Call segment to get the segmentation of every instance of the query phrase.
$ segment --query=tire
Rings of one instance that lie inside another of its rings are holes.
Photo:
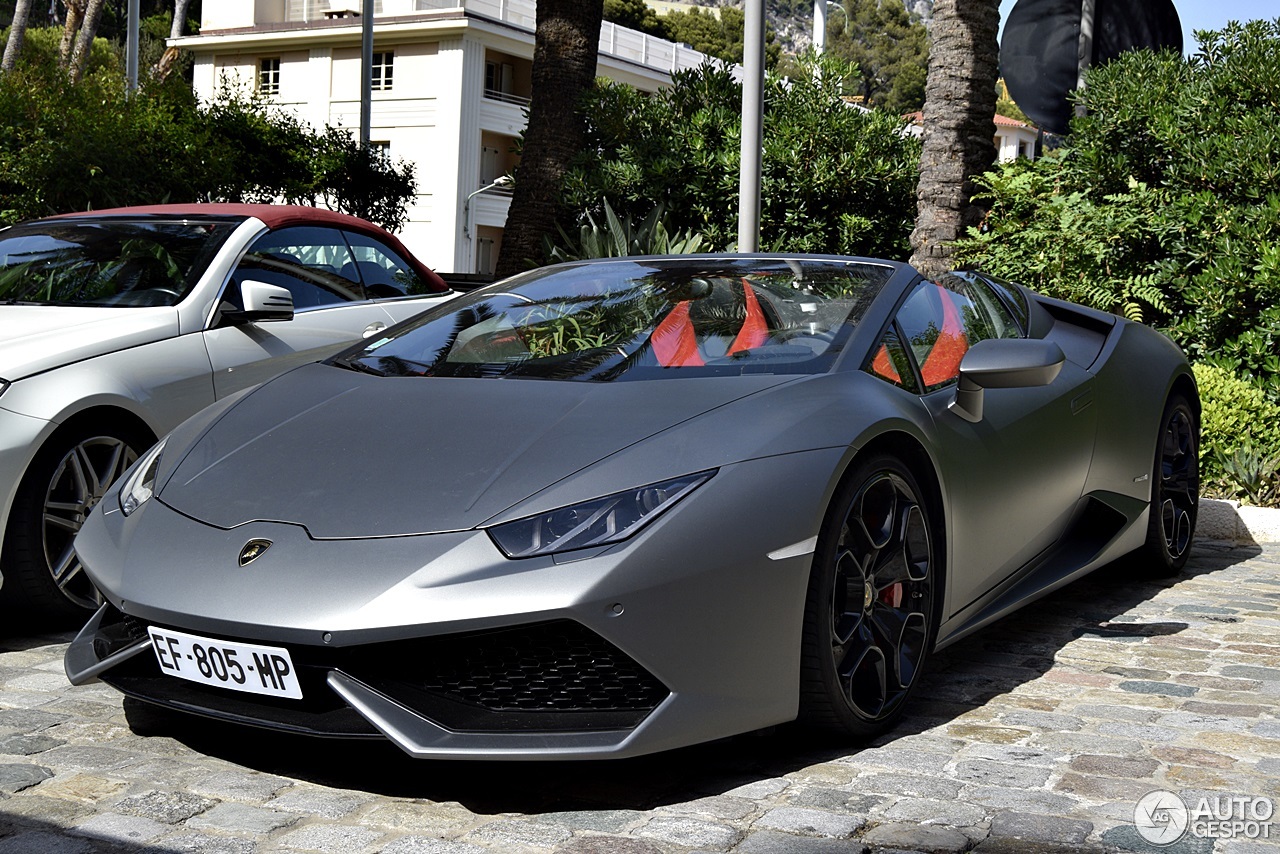
[[[58,619],[84,617],[100,604],[100,597],[70,547],[85,518],[110,487],[150,444],[149,437],[119,425],[99,427],[81,423],[56,432],[33,459],[15,497],[3,543],[4,586],[0,598],[11,613]]]
[[[804,726],[860,740],[876,736],[896,723],[925,666],[937,629],[936,601],[940,601],[941,568],[936,553],[938,542],[931,513],[912,470],[891,455],[876,455],[855,463],[834,498],[820,533],[807,594],[802,644],[799,723]]]
[[[1188,399],[1182,392],[1175,392],[1168,399],[1160,422],[1153,468],[1148,532],[1146,541],[1138,555],[1142,569],[1156,577],[1169,577],[1179,574],[1189,557],[1198,515],[1199,483],[1199,424]]]

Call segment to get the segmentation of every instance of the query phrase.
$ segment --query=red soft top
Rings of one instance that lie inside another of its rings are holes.
[[[423,278],[441,292],[448,291],[449,287],[442,278],[408,251],[396,237],[380,227],[360,218],[322,208],[298,205],[219,203],[188,203],[112,208],[58,215],[53,219],[86,217],[129,216],[228,216],[258,219],[271,229],[295,225],[314,225],[335,227],[362,232],[381,239],[406,258]]]

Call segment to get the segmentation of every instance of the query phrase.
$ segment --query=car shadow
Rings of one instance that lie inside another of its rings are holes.
[[[0,630],[0,653],[25,651],[61,643],[68,643],[75,637],[76,631],[53,629],[47,626],[39,627],[22,623],[11,623],[4,621]]]
[[[493,762],[414,760],[384,741],[325,741],[192,719],[128,700],[125,707],[130,725],[139,733],[171,736],[197,751],[253,769],[328,786],[389,796],[458,802],[476,814],[606,810],[641,810],[723,794],[740,786],[774,778],[831,760],[855,758],[863,749],[879,747],[954,721],[957,717],[1042,676],[1053,666],[1055,654],[1073,640],[1090,635],[1125,642],[1136,638],[1178,634],[1187,623],[1126,621],[1116,619],[1156,594],[1196,576],[1219,571],[1262,553],[1257,547],[1231,549],[1200,546],[1183,575],[1167,580],[1150,579],[1132,566],[1115,562],[936,654],[903,721],[894,730],[866,745],[837,744],[804,732],[794,725],[640,758],[599,762]]]

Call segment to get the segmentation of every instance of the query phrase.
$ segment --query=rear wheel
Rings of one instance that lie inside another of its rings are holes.
[[[807,596],[803,639],[800,722],[854,738],[868,738],[888,728],[897,720],[924,667],[936,631],[935,596],[939,596],[940,575],[929,509],[912,471],[893,456],[878,455],[857,463],[832,503],[820,535]]]
[[[84,425],[55,434],[34,459],[17,493],[4,539],[4,601],[13,610],[34,611],[47,616],[78,617],[97,607],[101,599],[71,547],[73,541],[88,515],[115,482],[148,445],[148,438],[121,426],[99,427]]]
[[[1199,431],[1197,419],[1188,399],[1184,394],[1175,391],[1167,402],[1161,419],[1152,478],[1150,514],[1147,540],[1141,551],[1142,563],[1154,575],[1167,577],[1177,574],[1187,563],[1198,515],[1199,481],[1199,464],[1198,455]]]

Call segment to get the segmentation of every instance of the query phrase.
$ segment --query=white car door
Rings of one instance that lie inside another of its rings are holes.
[[[232,324],[221,321],[218,311],[204,335],[213,372],[215,394],[218,398],[271,378],[297,365],[323,359],[350,343],[385,329],[389,324],[425,308],[428,302],[400,293],[384,302],[404,307],[394,312],[386,310],[383,301],[372,299],[361,278],[361,267],[348,240],[351,234],[327,227],[297,226],[270,231],[258,238],[239,262],[224,292],[222,305],[238,309],[239,285],[250,280],[287,288],[293,296],[295,311],[293,319]],[[363,242],[378,245],[373,239],[360,235]],[[371,254],[361,248],[361,256]]]

